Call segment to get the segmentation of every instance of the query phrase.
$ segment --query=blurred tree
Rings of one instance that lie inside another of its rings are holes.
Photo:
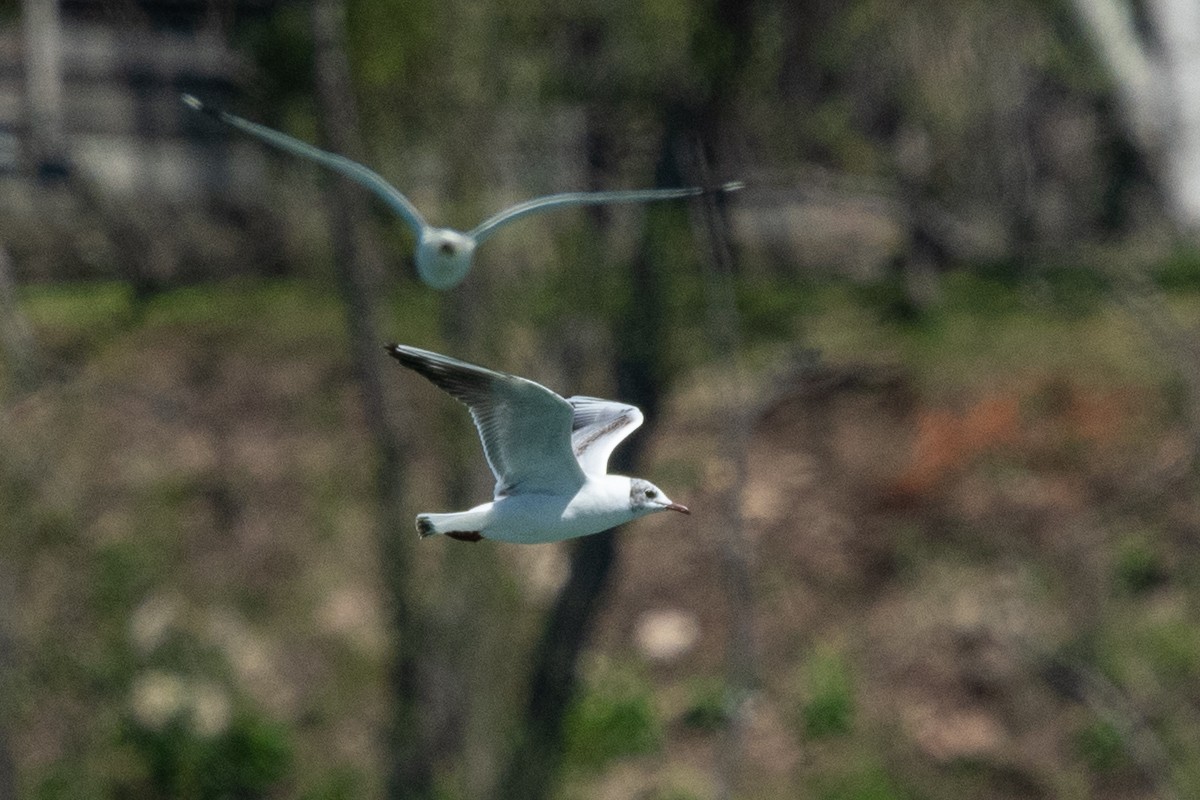
[[[392,704],[384,751],[387,761],[387,796],[395,798],[433,797],[433,773],[420,712],[422,695],[420,658],[421,628],[410,592],[411,537],[401,537],[398,532],[409,528],[405,500],[405,438],[396,415],[408,405],[401,401],[398,382],[384,379],[379,326],[381,293],[372,281],[358,221],[365,217],[362,192],[341,178],[334,179],[329,197],[335,267],[346,310],[351,357],[375,451],[378,510],[377,528],[383,578],[395,652],[391,655],[389,693]],[[342,27],[345,10],[340,0],[319,0],[312,5],[315,82],[322,132],[327,148],[358,160],[363,158]]]
[[[1129,136],[1152,165],[1161,188],[1169,198],[1169,210],[1181,232],[1194,236],[1200,233],[1200,3],[1195,0],[1151,0],[1141,5],[1127,0],[1072,0],[1072,7],[1112,79]]]
[[[730,628],[726,651],[725,741],[717,768],[721,798],[735,797],[742,758],[746,703],[759,686],[754,614],[755,602],[748,541],[743,536],[742,501],[747,478],[747,453],[751,429],[751,401],[740,392],[747,382],[740,378],[733,381],[734,390],[726,399],[726,420],[722,451],[733,464],[732,477],[721,496],[717,557],[721,565],[726,606],[730,609]],[[698,70],[703,77],[703,90],[675,110],[676,122],[667,124],[676,139],[668,145],[685,161],[689,181],[707,184],[724,171],[725,154],[738,126],[737,98],[753,55],[753,40],[759,5],[739,0],[716,0],[706,5],[693,44]],[[708,331],[714,356],[736,373],[740,348],[735,283],[738,271],[724,197],[706,198],[701,208],[703,236],[697,238],[708,243],[709,256],[701,260],[708,305]]]
[[[41,177],[62,176],[67,170],[67,154],[64,121],[62,68],[62,28],[58,0],[22,0],[26,91],[25,96],[29,107],[30,161],[36,173]]]
[[[7,248],[0,244],[0,346],[17,391],[30,388],[40,371],[34,341],[27,322],[17,302],[16,287]]]
[[[17,302],[16,289],[7,248],[0,244],[0,352],[17,394],[33,388],[41,372],[40,362],[28,324]],[[10,696],[14,657],[14,643],[7,611],[0,615],[0,712],[0,768],[0,800],[14,800],[16,796],[16,775],[8,731],[9,713],[13,703]],[[0,595],[5,601],[4,606],[7,610],[15,605],[11,596],[11,581],[8,565],[0,563]]]
[[[612,530],[578,540],[572,545],[568,579],[556,597],[535,649],[521,732],[493,797],[534,800],[547,796],[558,773],[564,752],[563,723],[578,681],[577,662],[590,633],[618,556],[616,532]],[[642,249],[630,264],[630,299],[615,326],[619,332],[614,370],[618,397],[643,409],[647,430],[615,452],[610,469],[617,473],[634,472],[665,390],[665,303],[662,274],[671,268],[673,256],[656,248]],[[653,239],[662,235],[662,225],[671,225],[670,215],[663,222],[661,210],[648,211],[646,237]],[[677,185],[659,180],[657,186]]]
[[[18,793],[17,763],[14,757],[12,726],[16,708],[20,702],[17,674],[19,669],[20,652],[14,631],[14,610],[18,605],[15,595],[14,565],[6,559],[0,565],[0,597],[4,602],[4,611],[0,613],[0,800],[16,800]]]
[[[1200,3],[1195,0],[1154,0],[1140,5],[1121,0],[1072,0],[1072,7],[1112,82],[1128,137],[1151,170],[1177,232],[1195,242],[1200,233]],[[1183,325],[1171,314],[1161,290],[1141,271],[1124,264],[1108,266],[1118,301],[1143,327],[1174,365],[1186,390],[1190,440],[1187,453],[1172,464],[1167,477],[1187,478],[1200,455],[1200,371],[1197,367],[1200,342],[1196,329]]]
[[[627,82],[635,97],[655,100],[654,126],[660,131],[655,186],[685,185],[709,174],[733,115],[731,103],[747,50],[752,18],[748,5],[721,2],[687,10],[684,45],[693,69],[639,75],[636,62],[616,59],[608,47],[629,40],[606,35],[606,25],[618,25],[621,15],[602,21],[576,21],[569,36],[571,65],[563,79],[575,91],[603,65],[618,65],[618,86]],[[618,555],[617,539],[612,531],[583,539],[573,546],[568,580],[560,592],[540,637],[528,692],[523,732],[495,798],[541,798],[549,792],[562,758],[564,717],[577,682],[576,661],[585,643]],[[616,359],[614,367],[618,396],[641,407],[651,427],[669,385],[669,288],[679,283],[692,258],[680,251],[676,232],[683,209],[650,208],[623,290],[626,300],[614,321]],[[585,141],[590,186],[598,186],[615,163],[613,139],[607,120],[632,113],[627,98],[617,95],[597,98],[589,93]],[[753,682],[753,650],[747,617],[740,618],[731,642],[732,685],[738,694],[735,707]],[[721,550],[732,594],[748,594],[749,578],[734,542]],[[646,435],[614,454],[614,471],[629,471],[637,462]],[[689,170],[682,165],[698,142],[704,170]],[[713,247],[723,248],[718,223],[710,218]],[[721,271],[729,272],[732,262],[718,254]],[[608,215],[597,211],[592,218],[603,225]],[[736,730],[728,752],[738,750]],[[736,770],[727,763],[724,778]]]

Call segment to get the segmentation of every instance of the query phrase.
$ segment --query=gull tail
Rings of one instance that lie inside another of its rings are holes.
[[[486,521],[483,514],[476,510],[463,512],[432,514],[419,514],[416,518],[417,532],[422,539],[439,534],[466,541],[477,541],[482,538],[481,531]]]
[[[417,516],[416,521],[416,525],[419,537],[423,539],[439,533],[434,523],[428,514],[422,514]]]

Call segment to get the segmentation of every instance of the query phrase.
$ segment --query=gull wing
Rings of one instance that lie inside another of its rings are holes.
[[[478,244],[493,234],[499,227],[527,215],[571,206],[648,202],[694,197],[710,192],[727,192],[743,188],[741,183],[728,183],[714,190],[697,187],[637,190],[564,193],[545,196],[520,203],[492,216],[467,234]]]
[[[572,406],[561,396],[533,381],[484,368],[431,352],[403,345],[389,345],[386,350],[402,364],[419,373],[468,407],[481,437],[487,460],[497,479],[495,496],[529,493],[573,495],[586,479],[572,449]]]
[[[331,153],[289,136],[204,103],[192,95],[184,94],[182,98],[184,103],[192,108],[288,153],[313,161],[334,171],[355,182],[374,193],[392,208],[419,237],[428,224],[407,197],[372,170],[343,156]]]
[[[642,412],[634,406],[586,396],[575,396],[567,399],[573,410],[571,439],[575,457],[584,473],[594,476],[600,476],[607,473],[609,457],[618,444],[643,423],[644,418]]]

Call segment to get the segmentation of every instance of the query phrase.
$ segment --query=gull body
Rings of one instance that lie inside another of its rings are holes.
[[[415,259],[418,274],[426,284],[438,289],[448,289],[460,283],[470,269],[477,241],[467,235],[452,229],[428,226],[419,232]]]
[[[425,283],[436,289],[449,289],[461,282],[469,272],[476,247],[505,225],[527,215],[570,206],[647,202],[693,197],[708,193],[730,192],[743,188],[740,182],[727,183],[713,189],[694,187],[619,191],[575,192],[550,195],[526,201],[499,212],[468,232],[436,227],[429,224],[406,196],[370,169],[341,155],[331,153],[279,132],[205,104],[194,96],[186,94],[181,97],[186,105],[288,153],[315,162],[340,174],[376,194],[411,228],[417,238],[415,260],[418,274]]]
[[[403,364],[469,406],[483,442],[485,455],[497,479],[493,501],[461,512],[419,514],[416,527],[422,538],[437,534],[471,542],[484,538],[520,543],[552,542],[592,534],[658,511],[671,510],[689,514],[687,508],[670,500],[658,487],[643,479],[607,474],[607,461],[614,447],[643,422],[643,416],[636,407],[596,398],[578,396],[565,399],[537,383],[412,347],[392,345],[386,349]]]
[[[520,494],[505,496],[463,512],[439,514],[422,514],[418,519],[418,531],[426,535],[443,533],[455,538],[471,540],[482,538],[521,543],[544,543],[580,537],[618,526],[657,510],[666,510],[669,500],[661,505],[634,507],[630,501],[636,479],[618,475],[605,475],[588,479],[572,496],[534,494]]]

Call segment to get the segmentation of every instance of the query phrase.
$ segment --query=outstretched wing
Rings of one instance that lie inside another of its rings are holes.
[[[370,190],[386,202],[409,226],[418,237],[429,225],[408,199],[379,175],[366,167],[343,156],[331,153],[284,134],[208,105],[191,95],[185,93],[181,99],[189,107],[206,114],[223,123],[242,131],[286,152],[313,161],[334,171]]]
[[[572,494],[583,484],[585,477],[572,449],[572,406],[556,393],[532,381],[481,367],[428,351],[403,345],[390,345],[385,349],[403,365],[417,372],[469,407],[483,443],[486,458],[497,479],[496,496],[525,493]]]
[[[744,186],[740,183],[728,183],[714,189],[695,187],[620,191],[578,192],[551,195],[533,199],[511,207],[489,218],[467,234],[478,244],[490,236],[500,227],[522,217],[535,213],[573,206],[649,202],[686,198],[713,192],[726,192],[738,190]]]
[[[575,396],[567,399],[573,410],[571,439],[575,457],[584,473],[594,476],[606,475],[609,457],[616,446],[643,423],[644,418],[640,410],[634,406],[586,396]]]

